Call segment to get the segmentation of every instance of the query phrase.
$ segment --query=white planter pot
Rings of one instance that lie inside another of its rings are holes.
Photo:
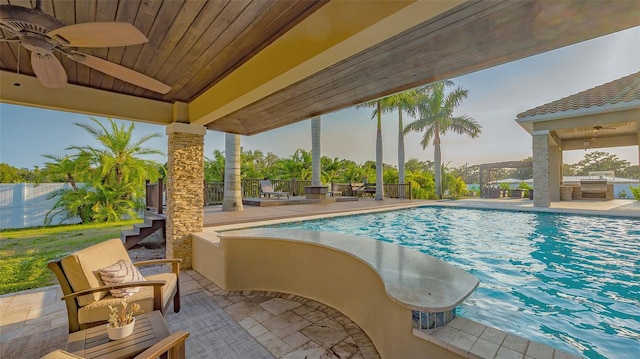
[[[115,328],[107,326],[107,330],[108,336],[110,340],[116,340],[124,338],[132,334],[134,328],[135,322],[135,318],[133,318],[132,322],[124,326]]]

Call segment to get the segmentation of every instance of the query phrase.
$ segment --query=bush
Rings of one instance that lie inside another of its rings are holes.
[[[628,196],[627,192],[623,189],[618,193],[618,198],[622,199],[626,199]]]
[[[634,199],[640,201],[640,186],[638,187],[630,187],[630,189],[633,195]]]

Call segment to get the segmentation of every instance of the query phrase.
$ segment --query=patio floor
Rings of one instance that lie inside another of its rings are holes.
[[[197,293],[205,293],[213,305],[219,306],[257,341],[251,345],[261,345],[278,358],[379,358],[376,349],[364,332],[354,323],[336,310],[308,299],[281,293],[253,292],[226,292],[193,270],[186,270],[181,277],[182,296]],[[205,207],[205,226],[211,227],[246,224],[290,218],[317,218],[429,205],[437,205],[461,207],[543,211],[599,215],[625,216],[640,218],[640,202],[631,200],[554,202],[550,209],[533,207],[532,201],[525,199],[468,199],[453,201],[432,201],[387,199],[380,201],[361,199],[353,202],[320,203],[280,206],[259,207],[245,206],[243,212],[222,212],[220,206]],[[56,349],[65,349],[67,337],[67,322],[65,304],[60,300],[61,292],[58,285],[0,296],[0,358],[36,358]],[[212,339],[200,330],[192,333],[187,342],[187,348],[199,348],[198,352],[187,353],[189,358],[206,358],[217,357],[218,352],[208,351]],[[198,321],[191,317],[189,307],[183,304],[182,310],[179,314],[167,313],[167,322],[171,328],[173,319],[179,316],[181,322]]]
[[[301,358],[347,358],[358,359],[367,358],[376,359],[380,358],[374,346],[366,334],[348,318],[330,307],[302,297],[280,293],[247,291],[239,292],[226,292],[193,270],[181,271],[181,296],[187,299],[190,295],[203,293],[207,295],[192,296],[193,300],[183,300],[180,313],[173,313],[171,307],[165,318],[171,331],[190,328],[176,328],[176,323],[193,323],[198,330],[191,329],[187,344],[187,358],[204,358],[245,359],[247,353],[264,352],[263,346],[273,355],[259,357],[288,359]],[[0,358],[38,358],[49,352],[66,347],[67,335],[67,315],[59,285],[47,287],[0,296]],[[202,312],[194,308],[201,305],[219,306],[249,334],[255,341],[234,342],[235,346],[245,346],[234,350],[246,355],[230,357],[219,341],[232,342],[233,338],[223,338],[211,335],[207,330],[214,324],[202,317]]]

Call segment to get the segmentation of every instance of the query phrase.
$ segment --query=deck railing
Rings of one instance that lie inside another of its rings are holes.
[[[148,209],[156,211],[161,215],[164,203],[164,189],[163,180],[161,177],[157,183],[150,183],[147,179],[146,188],[146,201]],[[304,195],[304,187],[312,185],[310,180],[270,180],[275,191],[289,192],[293,196],[300,196]],[[204,205],[217,205],[222,204],[224,195],[224,182],[203,182],[204,196]],[[384,196],[388,198],[397,198],[412,199],[411,183],[403,184],[384,184]],[[243,179],[241,183],[243,198],[260,197],[260,179]],[[332,183],[331,187],[333,191],[341,191],[343,196],[356,196],[353,183]]]
[[[164,193],[163,178],[158,178],[158,183],[150,183],[150,180],[146,180],[146,206],[147,210],[155,211],[158,215],[163,213],[164,199]]]

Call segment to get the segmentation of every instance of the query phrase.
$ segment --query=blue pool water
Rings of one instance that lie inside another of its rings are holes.
[[[456,265],[477,276],[481,285],[458,309],[458,315],[573,353],[592,358],[638,358],[640,351],[640,221],[633,219],[482,210],[425,207],[413,209],[285,224],[269,227],[278,227],[337,232],[364,236],[413,248]]]

